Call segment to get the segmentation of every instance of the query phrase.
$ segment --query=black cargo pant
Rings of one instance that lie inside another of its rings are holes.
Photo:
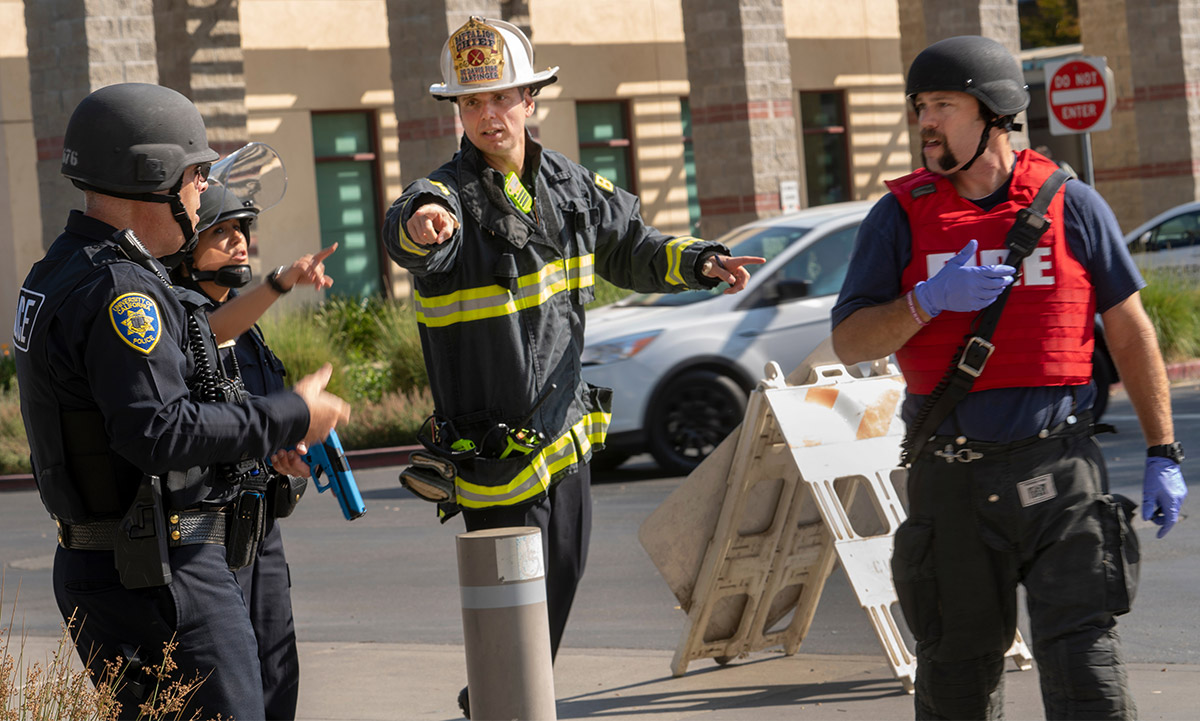
[[[195,710],[204,718],[264,719],[264,703],[257,644],[243,597],[233,572],[227,568],[225,546],[204,544],[173,548],[168,552],[173,579],[167,587],[131,590],[121,586],[111,552],[58,549],[53,572],[56,601],[64,619],[75,613],[78,655],[97,679],[104,673],[104,662],[121,657],[129,661],[136,651],[148,668],[161,664],[164,643],[173,640],[177,645],[172,657],[178,666],[174,678],[190,682],[197,673],[204,679],[179,718],[190,718]],[[137,669],[127,674],[116,699],[122,704],[120,719],[139,717],[139,705],[155,687],[154,679]]]
[[[243,594],[257,642],[260,662],[265,709],[265,719],[269,721],[295,719],[299,686],[299,665],[297,644],[290,593],[290,574],[286,559],[278,520],[267,517],[263,540],[251,564],[235,572]]]
[[[955,444],[951,438],[936,438],[909,471],[910,516],[896,532],[892,569],[902,611],[917,641],[916,715],[918,719],[1003,719],[1002,673],[1005,654],[1014,639],[1016,624],[1016,584],[1024,584],[1045,713],[1048,719],[1128,719],[1136,716],[1119,647],[1115,616],[1129,610],[1136,587],[1137,542],[1129,523],[1134,506],[1128,499],[1109,495],[1104,459],[1087,426],[1081,423],[1049,438],[1006,444]]]
[[[479,510],[463,509],[463,517],[468,531],[505,527],[536,526],[542,530],[543,557],[545,561],[547,600],[552,658],[556,656],[578,585],[584,572],[589,545],[592,515],[589,465],[581,464],[577,472],[566,477],[551,487],[547,496],[535,502],[511,506],[500,506]]]

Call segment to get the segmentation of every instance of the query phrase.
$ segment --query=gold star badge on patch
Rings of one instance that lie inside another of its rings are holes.
[[[126,327],[129,334],[135,334],[140,338],[144,338],[148,332],[153,332],[154,328],[153,323],[154,319],[146,315],[144,311],[140,309],[135,311],[131,311],[121,323]]]

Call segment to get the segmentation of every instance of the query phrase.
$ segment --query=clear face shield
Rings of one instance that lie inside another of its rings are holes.
[[[287,183],[286,170],[278,153],[268,145],[253,141],[212,165],[209,177],[209,187],[202,197],[198,235],[217,224],[232,218],[238,219],[248,243],[250,239],[249,225],[257,215],[277,205],[285,195]],[[202,271],[190,268],[192,279],[199,281],[212,281],[223,287],[242,288],[252,280],[250,265],[228,265],[216,270]]]
[[[262,213],[278,204],[285,194],[287,186],[286,169],[278,153],[268,145],[258,142],[251,142],[212,165],[209,177],[211,192],[220,193],[221,197],[213,199],[219,201],[220,212],[208,223],[201,221],[199,230],[206,230],[235,208],[252,208]]]

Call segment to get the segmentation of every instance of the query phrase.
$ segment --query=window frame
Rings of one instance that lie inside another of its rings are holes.
[[[633,138],[633,129],[631,121],[630,103],[628,99],[617,99],[581,99],[575,101],[576,111],[576,130],[581,157],[583,150],[588,149],[621,148],[626,150],[626,174],[629,180],[629,187],[624,189],[636,196],[638,189],[638,185]],[[579,117],[578,108],[583,105],[615,105],[619,106],[625,137],[604,141],[584,141],[579,137]]]
[[[843,136],[841,159],[846,170],[846,174],[843,186],[846,201],[855,200],[848,121],[848,105],[847,90],[838,88],[827,88],[825,89],[802,89],[797,91],[797,116],[801,131],[801,148],[805,150],[804,141],[807,137],[830,136]],[[804,95],[814,96],[833,93],[839,100],[839,125],[827,125],[810,128],[804,122]],[[812,204],[810,195],[812,186],[805,172],[805,201],[808,207],[817,207]]]
[[[366,117],[368,136],[371,151],[345,154],[315,155],[315,134],[313,138],[314,154],[314,177],[316,165],[337,162],[368,162],[372,165],[370,174],[374,187],[372,202],[377,225],[383,221],[386,205],[382,196],[384,180],[379,148],[381,147],[378,112],[374,109],[354,108],[350,109],[315,109],[310,111],[310,130],[314,117],[326,115],[360,115]],[[376,229],[376,247],[380,285],[384,297],[391,299],[393,294],[390,269],[391,261],[378,237],[378,229]]]

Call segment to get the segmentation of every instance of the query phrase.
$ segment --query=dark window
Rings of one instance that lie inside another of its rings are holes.
[[[825,237],[818,240],[801,252],[780,269],[778,277],[782,279],[805,282],[808,286],[807,296],[812,297],[830,295],[840,292],[848,267],[859,225],[855,225],[836,231]]]
[[[633,180],[632,163],[627,104],[621,101],[588,101],[576,103],[577,127],[580,150],[580,164],[612,181],[616,185],[631,192],[636,192]]]
[[[1130,251],[1135,253],[1142,252],[1155,252],[1196,245],[1200,238],[1200,213],[1192,212],[1170,218],[1133,241],[1130,245]]]
[[[681,121],[683,133],[684,163],[688,203],[689,218],[692,235],[699,236],[700,208],[696,178],[695,161],[692,133],[692,128],[689,98],[681,98]]]
[[[326,271],[337,280],[330,292],[342,295],[363,297],[380,294],[384,290],[380,246],[378,240],[378,164],[376,131],[369,112],[313,113],[312,124],[321,242],[323,248],[337,241],[339,249],[325,261]]]
[[[852,199],[849,164],[849,150],[846,126],[845,94],[841,91],[800,92],[801,119],[808,207]]]

